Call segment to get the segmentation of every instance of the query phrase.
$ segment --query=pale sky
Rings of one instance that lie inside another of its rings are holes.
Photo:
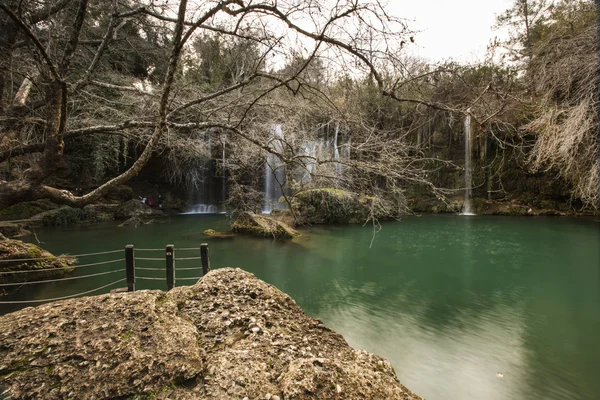
[[[412,29],[420,31],[415,37],[416,42],[407,49],[409,53],[425,58],[435,62],[450,59],[467,62],[484,59],[487,44],[496,36],[503,38],[507,32],[491,30],[495,22],[495,16],[501,13],[510,7],[514,0],[388,0],[387,11],[394,16],[410,20],[409,25]]]

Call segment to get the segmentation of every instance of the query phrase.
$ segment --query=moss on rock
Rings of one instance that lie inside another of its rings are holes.
[[[0,234],[0,270],[1,272],[16,271],[33,271],[29,273],[7,274],[0,274],[0,283],[7,283],[25,281],[41,280],[61,277],[75,270],[68,267],[74,263],[74,258],[66,256],[61,256],[57,257],[45,250],[33,244],[7,238]]]
[[[298,232],[286,224],[271,217],[262,215],[258,215],[250,212],[241,213],[232,226],[233,232],[238,233],[264,237],[271,237],[277,239],[290,239],[299,236],[299,232]]]
[[[140,217],[145,215],[148,216],[152,215],[155,212],[147,205],[138,200],[132,199],[122,204],[116,211],[114,215],[115,219],[129,219],[133,217]]]
[[[57,209],[59,206],[48,200],[39,200],[19,203],[6,208],[0,211],[0,221],[8,221],[28,219],[36,215],[50,210]]]
[[[298,220],[302,224],[330,224],[363,223],[371,217],[379,219],[383,219],[392,217],[391,212],[392,207],[389,203],[377,197],[366,196],[339,189],[329,188],[320,188],[298,192],[292,200],[292,204]]]
[[[222,232],[216,231],[212,229],[208,229],[204,231],[203,232],[204,235],[216,238],[232,238],[236,236],[237,235],[233,232],[229,231],[230,232]]]

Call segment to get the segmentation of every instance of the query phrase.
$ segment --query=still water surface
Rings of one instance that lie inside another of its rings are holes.
[[[518,218],[439,216],[410,217],[398,222],[385,223],[371,245],[373,229],[360,226],[306,228],[303,238],[296,242],[284,243],[246,237],[227,239],[206,238],[201,232],[206,229],[228,230],[228,222],[223,216],[192,215],[175,217],[167,222],[138,227],[119,228],[112,224],[66,229],[47,229],[36,232],[44,247],[55,253],[82,253],[123,248],[125,244],[132,243],[138,248],[161,248],[172,243],[179,247],[198,247],[200,242],[209,242],[212,268],[235,266],[247,270],[292,296],[306,312],[342,334],[351,345],[387,357],[392,363],[401,381],[412,390],[428,399],[600,399],[600,224],[587,220],[552,218]],[[121,278],[121,272],[114,275],[55,284],[44,284],[1,300],[57,297],[88,290]],[[123,266],[119,264],[82,268],[75,273],[84,274],[117,269]],[[136,281],[136,289],[164,288],[164,281]],[[122,254],[81,259],[86,263],[121,258]],[[164,267],[164,261],[136,261],[141,267]],[[138,270],[138,275],[162,277],[164,273]],[[198,261],[179,261],[177,268],[196,266]],[[161,258],[164,254],[136,252],[136,256]],[[180,271],[179,277],[197,277],[197,271]],[[176,251],[176,257],[191,257],[199,254]],[[5,306],[0,313],[15,310]]]

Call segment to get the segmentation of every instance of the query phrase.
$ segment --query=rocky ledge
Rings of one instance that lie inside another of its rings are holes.
[[[0,284],[27,281],[35,281],[62,277],[74,271],[74,268],[69,267],[76,261],[73,257],[65,256],[56,256],[31,243],[26,243],[18,240],[8,239],[0,233]],[[4,292],[8,289],[0,289],[0,297]]]
[[[290,297],[246,272],[238,269],[220,269],[210,273],[193,286],[177,288],[169,292],[147,291],[120,293],[62,301],[26,309],[0,317],[0,392],[12,399],[143,399],[409,399],[421,399],[400,384],[390,363],[384,359],[361,350],[353,350],[341,336],[305,314]]]

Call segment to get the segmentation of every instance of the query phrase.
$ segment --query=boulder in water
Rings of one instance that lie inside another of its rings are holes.
[[[258,215],[251,212],[243,212],[238,217],[232,226],[232,230],[236,233],[247,234],[278,239],[290,239],[300,235],[298,231],[295,230],[286,224],[271,217],[263,215]]]
[[[239,269],[226,268],[212,271],[193,286],[179,287],[167,292],[145,290],[131,293],[116,293],[55,302],[1,316],[0,353],[0,390],[8,399],[102,399],[106,398],[211,399],[265,399],[268,393],[271,399],[420,399],[401,384],[389,362],[382,358],[350,347],[343,337],[306,315],[291,298],[274,287]]]
[[[129,219],[133,217],[148,216],[154,214],[154,210],[152,208],[138,200],[133,199],[126,202],[119,206],[114,215],[115,219]]]
[[[361,195],[351,192],[339,189],[327,188],[306,190],[298,193],[293,198],[292,203],[299,223],[304,224],[331,224],[364,223],[370,218],[382,219],[394,217],[394,207],[390,203],[379,198]]]
[[[0,234],[0,272],[19,271],[32,271],[27,273],[4,274],[0,274],[0,283],[8,283],[26,281],[32,281],[59,278],[75,270],[68,267],[75,262],[74,258],[66,256],[57,257],[50,253],[33,244],[23,242],[19,240],[9,239]]]

